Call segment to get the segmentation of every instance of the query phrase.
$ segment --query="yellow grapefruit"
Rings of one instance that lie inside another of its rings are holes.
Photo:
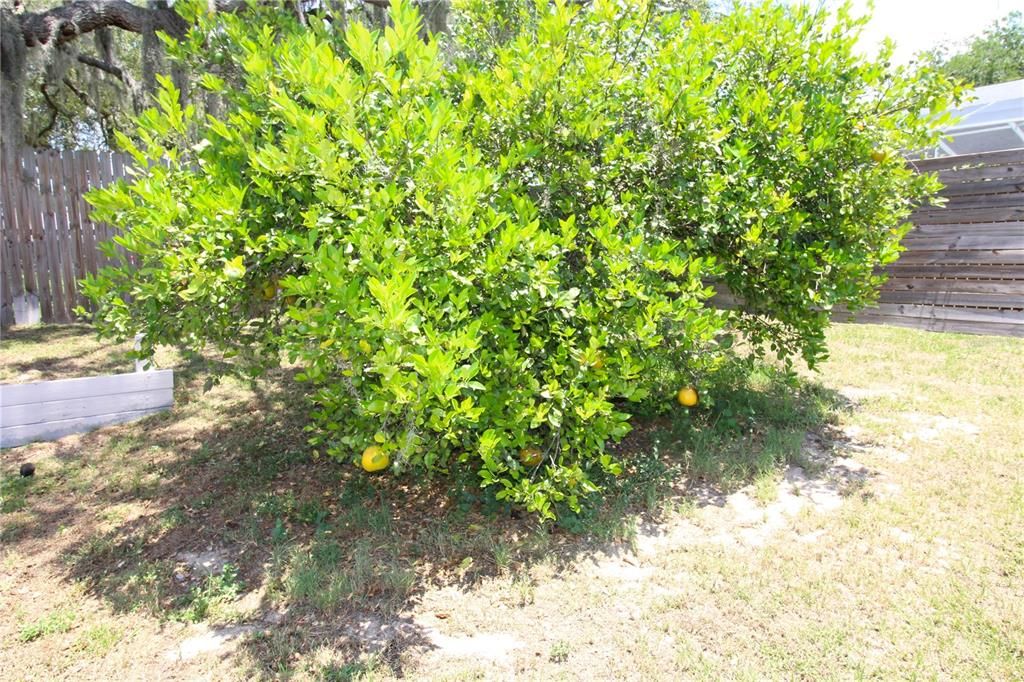
[[[365,471],[370,472],[376,472],[386,469],[389,465],[390,461],[388,456],[380,446],[374,445],[366,448],[363,452],[361,463]]]
[[[679,390],[677,394],[677,399],[680,404],[686,407],[692,407],[697,405],[699,399],[698,394],[695,388],[687,386]]]
[[[874,162],[880,163],[886,160],[888,156],[886,151],[880,149],[876,149],[871,152],[871,157]]]

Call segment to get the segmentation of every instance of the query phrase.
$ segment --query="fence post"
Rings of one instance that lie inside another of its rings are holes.
[[[135,372],[144,372],[152,370],[152,364],[150,360],[135,359]],[[141,344],[145,334],[139,333],[134,336],[134,349],[136,352],[141,351]]]

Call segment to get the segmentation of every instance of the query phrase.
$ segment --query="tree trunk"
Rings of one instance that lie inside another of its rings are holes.
[[[142,32],[141,49],[142,84],[146,100],[150,101],[157,89],[157,83],[156,76],[164,71],[164,48],[154,28]],[[149,0],[147,5],[151,10],[166,5],[160,0]]]
[[[423,18],[423,28],[426,33],[431,35],[445,33],[448,31],[448,17],[450,10],[450,0],[431,0],[427,1],[421,1],[419,5]]]
[[[0,0],[0,161],[5,172],[17,166],[16,160],[24,143],[23,116],[24,86],[27,62],[26,46],[22,38],[20,21],[8,0]]]

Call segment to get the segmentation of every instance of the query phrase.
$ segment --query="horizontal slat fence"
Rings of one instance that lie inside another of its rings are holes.
[[[73,310],[80,305],[89,307],[79,291],[78,282],[88,273],[94,273],[108,262],[97,247],[98,243],[110,239],[116,233],[111,226],[90,220],[90,208],[83,195],[92,188],[105,186],[124,175],[128,160],[124,154],[82,150],[74,151],[26,150],[22,152],[18,168],[3,168],[0,177],[0,253],[4,265],[0,274],[0,322],[5,328],[15,322],[15,303],[27,294],[38,303],[42,322],[71,322],[74,318]]]
[[[932,330],[1024,337],[1024,148],[997,152],[911,161],[920,172],[937,172],[945,187],[940,193],[945,205],[923,206],[910,217],[915,226],[902,242],[905,249],[898,261],[886,268],[889,278],[880,291],[878,305],[853,313],[835,312],[834,320],[892,325]],[[722,283],[713,283],[717,291],[710,304],[723,308],[743,307]]]
[[[1024,337],[1024,149],[931,159],[912,162],[921,172],[937,172],[946,186],[940,194],[946,205],[923,207],[911,215],[915,227],[903,241],[905,249],[898,261],[887,268],[889,279],[880,292],[879,305],[856,313],[854,321],[921,328],[929,330],[1006,335]]]

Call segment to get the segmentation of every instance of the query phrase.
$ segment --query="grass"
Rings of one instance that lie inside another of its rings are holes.
[[[238,615],[233,606],[244,587],[238,576],[238,569],[230,564],[226,564],[219,573],[207,576],[201,584],[193,588],[182,600],[182,605],[176,613],[176,617],[185,621],[194,623],[206,621],[214,623],[228,622],[237,619]]]
[[[73,610],[66,608],[60,608],[45,615],[21,627],[18,636],[18,640],[23,643],[28,643],[49,635],[68,632],[73,627],[75,620],[75,614]]]
[[[100,658],[108,655],[122,638],[122,634],[113,625],[100,624],[87,627],[76,644],[76,648],[86,656],[92,658]]]
[[[630,475],[610,481],[604,502],[544,527],[481,494],[471,477],[448,488],[440,480],[421,485],[307,457],[301,405],[284,374],[253,388],[228,380],[206,392],[202,373],[182,366],[174,412],[77,437],[0,452],[0,640],[21,642],[0,652],[0,667],[29,679],[179,676],[238,679],[473,679],[498,677],[636,679],[1024,678],[1024,465],[1023,342],[843,324],[829,334],[834,357],[816,373],[794,377],[758,364],[730,365],[705,388],[701,409],[645,420],[616,450]],[[751,544],[742,539],[755,528],[730,523],[730,494],[747,495],[765,515],[777,504],[783,471],[791,465],[821,477],[835,456],[857,459],[870,474],[843,489],[842,506],[828,513],[806,508]],[[82,327],[50,327],[3,339],[3,372],[17,380],[103,368],[112,354]],[[169,664],[167,654],[197,630],[231,622],[254,628],[227,652]],[[481,635],[515,642],[507,651],[490,640],[475,654],[454,655],[431,639],[431,631],[470,651]],[[213,552],[224,566],[208,574],[182,557]],[[35,461],[38,476],[24,480],[16,474],[21,461]],[[620,573],[593,572],[611,561]]]
[[[84,324],[44,325],[5,330],[0,345],[0,383],[20,383],[106,374],[130,372],[134,370],[134,362],[130,357],[132,343],[113,344],[96,342],[94,328]],[[176,353],[165,350],[159,353],[156,360],[158,366],[170,364],[176,360]]]

